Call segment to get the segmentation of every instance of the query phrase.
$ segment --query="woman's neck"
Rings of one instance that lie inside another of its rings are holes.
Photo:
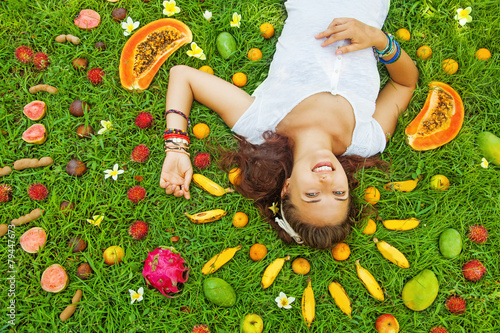
[[[324,150],[328,150],[334,152],[334,143],[331,134],[316,127],[302,127],[290,132],[287,136],[292,140],[292,145],[294,160],[299,159],[304,155],[309,153],[312,151]]]

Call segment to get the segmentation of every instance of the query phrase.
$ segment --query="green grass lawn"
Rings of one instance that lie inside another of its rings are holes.
[[[392,33],[403,27],[412,33],[411,39],[400,44],[416,62],[420,73],[418,88],[382,158],[392,163],[388,173],[373,168],[359,173],[360,186],[352,193],[360,203],[365,187],[376,186],[382,193],[376,208],[383,219],[415,217],[423,222],[411,231],[389,231],[379,223],[375,236],[394,245],[408,257],[410,269],[399,268],[382,257],[371,238],[356,228],[347,240],[352,253],[346,261],[335,261],[330,252],[282,243],[248,200],[235,192],[216,198],[192,183],[190,201],[166,195],[158,185],[164,155],[162,134],[165,127],[164,114],[169,69],[174,65],[211,66],[217,76],[229,81],[235,72],[245,72],[249,79],[244,89],[250,93],[264,80],[286,16],[282,0],[177,0],[181,12],[173,16],[187,24],[193,32],[193,39],[208,57],[204,61],[187,56],[188,44],[174,53],[161,67],[149,89],[139,94],[122,89],[118,72],[121,49],[129,37],[124,37],[122,27],[111,19],[111,10],[123,6],[140,26],[164,17],[162,1],[123,0],[113,3],[103,0],[0,1],[0,70],[4,84],[0,89],[0,167],[13,164],[16,159],[50,156],[55,160],[52,166],[13,172],[0,180],[13,188],[13,200],[0,204],[2,224],[38,208],[46,210],[42,218],[15,229],[15,252],[9,252],[8,236],[0,238],[1,304],[0,331],[23,332],[191,332],[194,325],[207,324],[212,332],[238,332],[240,319],[250,312],[263,317],[265,332],[375,332],[374,322],[382,313],[391,313],[398,319],[402,332],[423,333],[440,324],[451,332],[500,332],[500,261],[498,221],[500,206],[499,166],[482,167],[476,137],[485,130],[500,136],[500,40],[500,23],[497,0],[459,1],[424,1],[394,0],[384,29]],[[424,152],[413,151],[406,143],[404,129],[423,107],[431,80],[449,83],[461,96],[465,107],[465,119],[459,135],[444,147]],[[148,253],[160,246],[175,246],[192,270],[180,298],[166,298],[154,289],[148,290],[141,270]],[[234,287],[238,298],[234,307],[222,308],[211,303],[204,297],[202,267],[214,254],[241,243],[242,248],[232,260],[212,275],[223,279]],[[217,146],[236,147],[231,131],[214,112],[195,102],[191,115],[192,123],[205,122],[211,127],[210,136],[204,140],[192,139],[191,153],[207,151],[217,160]],[[426,267],[436,274],[441,288],[433,305],[421,312],[414,312],[404,306],[401,295],[404,284]],[[23,115],[23,106],[37,98],[48,104],[47,116],[38,122],[46,126],[49,138],[41,145],[26,144],[20,136],[33,122]],[[288,261],[270,288],[262,290],[260,282],[265,267],[275,259],[286,256],[307,258],[312,268],[307,276],[294,274]],[[39,283],[43,270],[56,262],[66,269],[70,281],[67,289],[57,295],[43,291]],[[457,228],[463,239],[463,251],[456,259],[446,259],[439,253],[438,237],[446,228]],[[19,245],[19,237],[34,225],[44,228],[49,236],[45,248],[35,255],[24,252]],[[46,70],[37,70],[30,64],[21,64],[14,56],[14,50],[23,44],[48,54],[51,63]],[[356,275],[356,259],[376,277],[385,292],[383,303],[370,296]],[[302,320],[300,301],[309,276],[312,282],[316,303],[316,318],[309,330]],[[352,301],[352,320],[340,311],[327,290],[332,279],[341,282]],[[232,33],[241,51],[226,61],[217,53],[215,39],[222,30]],[[90,68],[102,67],[106,75],[102,85],[94,86],[88,81],[85,71],[77,71],[70,64],[75,57],[87,58]],[[101,25],[87,32],[74,26],[73,19],[86,7],[101,14]],[[382,190],[387,181],[411,179],[418,172],[424,177],[412,193],[395,193]],[[229,213],[219,221],[203,225],[193,224],[183,215],[217,208]],[[461,273],[463,263],[478,258],[488,270],[479,282],[468,282]],[[85,123],[99,130],[101,120],[112,121],[112,131],[85,140],[76,138],[76,127]],[[112,267],[104,264],[103,251],[114,244],[125,248],[124,263]],[[443,305],[450,294],[465,297],[468,309],[462,315],[451,314]],[[135,219],[149,222],[149,235],[141,241],[133,240],[126,231]],[[483,223],[491,237],[481,246],[467,239],[469,226]],[[74,315],[64,323],[58,317],[78,289],[83,290],[83,297]],[[66,175],[66,163],[74,157],[86,162],[89,171],[81,178]],[[42,202],[30,200],[26,188],[37,181],[46,185],[50,195]],[[231,185],[226,174],[213,163],[207,170],[196,170],[226,187]],[[82,119],[71,116],[67,108],[76,98],[88,102],[91,110]],[[146,144],[152,152],[148,161],[140,164],[130,160],[131,150],[138,144]],[[435,173],[447,176],[452,184],[447,192],[432,191],[428,182]],[[133,122],[140,110],[150,112],[156,118],[152,128],[141,130]],[[146,188],[147,199],[135,205],[127,199],[127,190],[136,184]],[[257,242],[267,246],[268,255],[256,263],[248,257],[249,247]],[[454,18],[457,9],[471,5],[473,21],[462,27]],[[75,235],[87,240],[87,250],[73,254],[67,243]],[[278,308],[275,299],[281,291],[297,299],[289,310]],[[78,265],[87,261],[95,272],[86,282],[75,276]],[[41,82],[55,86],[60,92],[29,94],[28,88]],[[457,73],[449,76],[441,68],[442,60],[453,57],[460,65]],[[239,211],[247,213],[251,222],[244,228],[234,228],[231,217]],[[259,26],[266,21],[274,24],[276,35],[267,41],[259,35]],[[104,178],[104,171],[116,164],[125,171],[116,181]],[[53,38],[64,33],[80,37],[81,44],[56,43]],[[417,59],[415,50],[425,44],[434,50],[430,60]],[[251,47],[262,49],[263,60],[250,63],[246,55]],[[144,299],[131,305],[129,289],[145,288]],[[493,57],[486,61],[475,60],[474,53],[483,46],[491,51]],[[76,207],[67,217],[60,212],[59,204],[65,200],[74,202]],[[234,11],[242,15],[241,28],[231,28],[229,23]],[[106,216],[98,228],[86,221],[95,215]],[[15,302],[14,326],[8,323],[11,301]],[[210,23],[202,17],[206,9],[214,14]],[[93,46],[99,41],[106,43],[106,50],[100,51]],[[16,290],[5,280],[13,275]],[[181,236],[178,242],[171,242],[171,236]],[[382,81],[387,81],[387,73],[382,69]],[[13,273],[8,259],[15,263]]]

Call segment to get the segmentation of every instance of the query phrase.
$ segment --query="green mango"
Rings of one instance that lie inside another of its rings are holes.
[[[204,280],[203,285],[203,290],[206,298],[213,303],[220,306],[225,307],[230,307],[234,305],[236,301],[236,294],[234,290],[231,285],[222,279],[213,277],[211,277]]]
[[[462,238],[459,232],[455,229],[449,228],[442,232],[439,239],[439,248],[441,253],[445,258],[450,259],[457,257],[461,253],[462,249]]]
[[[405,305],[412,310],[417,311],[422,311],[432,304],[437,296],[439,288],[438,281],[435,274],[430,269],[425,269],[405,284],[402,293],[402,298]]]
[[[478,135],[478,139],[477,139],[480,151],[489,162],[495,164],[500,165],[500,138],[490,132],[483,132]]]
[[[223,32],[218,35],[216,42],[217,49],[220,54],[225,60],[229,59],[234,52],[236,52],[236,42],[233,36],[227,32]]]

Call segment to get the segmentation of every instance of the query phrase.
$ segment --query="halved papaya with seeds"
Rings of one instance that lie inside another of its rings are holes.
[[[161,66],[171,54],[183,45],[192,41],[192,33],[186,24],[178,20],[169,18],[154,21],[141,28],[131,36],[124,46],[121,55],[119,68],[120,80],[123,87],[128,90],[143,90],[147,89]]]
[[[464,108],[462,100],[459,94],[450,85],[440,82],[434,81],[429,84],[430,90],[423,108],[414,120],[406,127],[405,132],[407,135],[407,142],[412,148],[418,151],[423,151],[433,149],[441,146],[449,142],[457,136],[462,126],[464,117]]]

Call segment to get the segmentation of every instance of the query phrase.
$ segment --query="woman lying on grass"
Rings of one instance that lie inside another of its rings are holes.
[[[286,6],[288,16],[278,41],[267,79],[251,95],[216,76],[185,66],[176,66],[171,69],[166,102],[166,154],[161,174],[160,185],[169,194],[190,199],[189,186],[193,172],[189,156],[185,154],[189,143],[186,133],[188,116],[193,99],[214,110],[239,137],[239,149],[224,156],[221,162],[226,169],[237,164],[242,170],[241,185],[236,188],[245,196],[254,200],[256,205],[286,243],[295,242],[313,247],[325,249],[346,238],[354,222],[350,188],[356,184],[353,175],[358,168],[382,165],[382,161],[372,156],[383,152],[388,139],[394,132],[399,114],[407,108],[418,79],[418,72],[412,60],[392,37],[381,29],[388,12],[389,0],[329,1],[288,0]],[[381,91],[376,55],[388,71],[390,79]],[[276,217],[269,207],[274,205],[280,208]]]

